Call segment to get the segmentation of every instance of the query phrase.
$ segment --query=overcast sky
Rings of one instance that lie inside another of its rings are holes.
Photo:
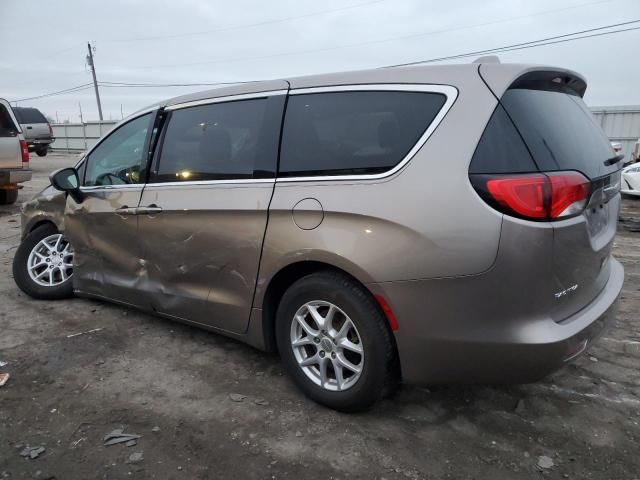
[[[0,0],[0,97],[14,100],[66,89],[91,82],[91,75],[85,64],[88,40],[94,44],[98,81],[137,83],[204,83],[267,79],[315,73],[370,68],[493,48],[640,19],[640,0],[446,0],[324,0],[272,0],[266,1],[232,0],[64,0]],[[586,76],[589,85],[585,99],[590,106],[640,104],[640,29],[621,33],[498,54],[502,61],[549,64],[574,69]],[[116,88],[100,88],[105,118],[120,119],[121,105],[125,115],[159,100],[208,87]],[[98,119],[93,89],[78,92],[21,102],[21,106],[35,106],[53,119],[79,121],[79,101],[86,121]],[[457,61],[470,63],[473,57]],[[637,27],[639,23],[617,28]]]

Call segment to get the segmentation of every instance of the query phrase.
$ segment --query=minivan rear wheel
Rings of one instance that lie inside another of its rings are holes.
[[[49,300],[66,298],[73,295],[72,279],[73,271],[73,249],[68,241],[51,223],[38,227],[28,234],[17,249],[13,262],[13,276],[18,287],[32,298]]]
[[[300,389],[313,400],[336,410],[351,412],[365,410],[395,385],[394,368],[395,351],[391,335],[384,316],[369,292],[349,277],[340,273],[327,271],[308,275],[295,282],[285,293],[279,305],[276,318],[276,341],[286,370]]]

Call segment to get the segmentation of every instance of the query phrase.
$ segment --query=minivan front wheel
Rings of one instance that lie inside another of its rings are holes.
[[[73,248],[66,238],[51,223],[37,228],[27,235],[18,248],[13,263],[13,271],[14,279],[19,288],[33,298],[42,299],[58,299],[70,297],[73,293],[72,281],[73,269]]]
[[[391,335],[385,319],[371,295],[359,284],[347,276],[336,272],[321,272],[306,276],[294,283],[285,293],[279,305],[276,320],[276,334],[279,351],[287,371],[301,390],[312,399],[331,408],[350,412],[363,410],[370,406],[394,385],[394,362],[395,352]]]

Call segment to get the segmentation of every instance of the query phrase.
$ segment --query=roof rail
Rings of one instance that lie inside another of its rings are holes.
[[[490,63],[499,64],[501,63],[499,57],[495,55],[490,55],[486,56],[483,56],[476,59],[471,63],[477,64],[482,63]]]

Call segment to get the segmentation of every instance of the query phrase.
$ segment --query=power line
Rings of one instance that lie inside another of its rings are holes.
[[[174,67],[185,67],[203,65],[231,63],[246,61],[257,60],[324,52],[369,45],[384,43],[421,37],[464,30],[510,22],[516,20],[551,14],[583,7],[606,3],[610,3],[617,0],[600,0],[561,8],[542,11],[531,14],[517,16],[481,23],[467,25],[446,29],[434,30],[406,35],[389,37],[382,39],[372,40],[339,45],[332,47],[327,47],[316,49],[310,49],[256,56],[242,57],[236,58],[177,64],[172,64],[133,66],[127,68],[134,70]]]
[[[330,9],[323,10],[294,16],[286,17],[258,22],[218,28],[215,29],[177,34],[130,38],[128,39],[119,39],[107,40],[104,42],[111,42],[116,43],[127,42],[170,39],[186,37],[203,35],[220,32],[254,27],[279,23],[322,15],[361,7],[388,1],[389,0],[372,0],[366,2]]]
[[[13,100],[10,102],[20,102],[48,97],[70,93],[76,93],[74,92],[85,90],[89,88],[92,88],[93,84],[91,82],[86,84],[80,85],[66,89],[54,92],[52,92],[32,97],[25,98]]]
[[[596,28],[542,39],[483,50],[469,52],[443,57],[429,59],[385,66],[384,68],[409,66],[463,58],[493,53],[505,52],[519,50],[541,46],[568,42],[588,38],[603,36],[640,29],[640,27],[635,27],[579,36],[574,36],[584,33],[597,31],[601,30],[640,22],[640,20],[633,21]]]
[[[137,83],[117,82],[102,81],[98,84],[104,87],[180,87],[203,86],[215,86],[230,85],[251,83],[255,83],[255,81],[220,82],[210,83],[171,83],[167,84],[151,83]]]
[[[589,29],[551,37],[498,47],[492,49],[480,50],[443,57],[434,58],[380,67],[384,68],[408,66],[449,60],[491,53],[497,53],[532,48],[546,45],[569,42],[584,39],[609,35],[636,30],[640,30],[640,26],[603,32],[593,33],[586,35],[582,34],[620,26],[628,25],[640,22],[639,20],[632,21]],[[117,82],[100,82],[100,86],[116,88],[127,88],[138,87],[142,88],[159,87],[217,86],[245,83],[252,83],[256,81],[238,81],[234,82],[200,83],[166,84],[137,83]],[[93,84],[89,83],[67,89],[37,96],[12,101],[19,102],[75,92],[91,88]]]

